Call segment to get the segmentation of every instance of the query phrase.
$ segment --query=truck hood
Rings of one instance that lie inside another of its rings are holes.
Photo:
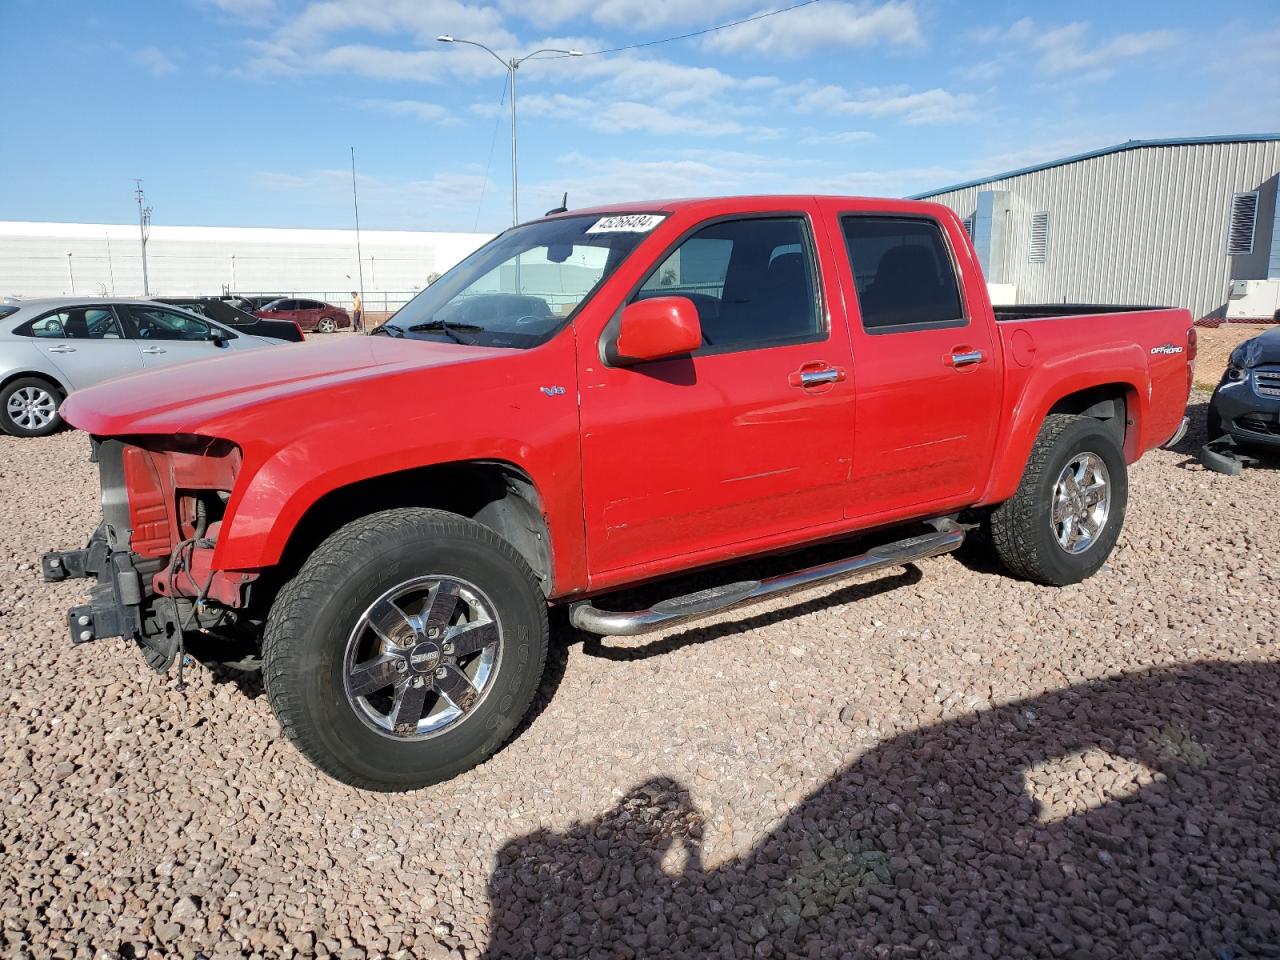
[[[466,346],[452,343],[384,337],[346,336],[322,342],[277,346],[167,367],[122,377],[71,394],[61,406],[62,417],[73,426],[96,435],[198,433],[201,425],[247,410],[283,400],[351,386],[359,381],[408,371],[477,361],[514,352],[509,349]]]

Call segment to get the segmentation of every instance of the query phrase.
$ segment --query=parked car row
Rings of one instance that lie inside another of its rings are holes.
[[[251,322],[235,326],[164,303],[149,300],[52,298],[0,305],[0,430],[17,437],[36,437],[53,433],[61,424],[58,406],[70,392],[143,370],[222,355],[226,351],[241,351],[302,340],[297,326],[248,317]]]
[[[0,303],[0,430],[13,436],[34,437],[53,433],[62,423],[57,409],[69,392],[148,368],[217,356],[223,351],[302,342],[305,332],[329,333],[352,325],[347,311],[321,301],[273,296],[167,297],[134,300],[111,298],[47,298]]]

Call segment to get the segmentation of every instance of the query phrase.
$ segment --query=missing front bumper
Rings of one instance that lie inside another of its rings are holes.
[[[96,578],[97,582],[90,590],[89,603],[73,606],[66,612],[70,643],[81,644],[101,639],[122,638],[136,640],[149,667],[161,673],[167,671],[177,654],[182,630],[176,601],[162,597],[145,597],[142,587],[143,580],[132,553],[112,550],[99,532],[84,549],[46,553],[40,562],[45,582],[57,582],[77,578]]]

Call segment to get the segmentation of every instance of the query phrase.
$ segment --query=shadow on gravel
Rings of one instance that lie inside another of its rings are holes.
[[[1217,960],[1280,956],[1280,665],[1209,662],[1091,682],[912,731],[871,749],[796,807],[744,857],[707,870],[701,855],[703,816],[678,780],[658,777],[634,788],[617,806],[563,834],[543,831],[512,841],[501,850],[489,885],[492,914],[488,957],[950,957],[1200,957]]]

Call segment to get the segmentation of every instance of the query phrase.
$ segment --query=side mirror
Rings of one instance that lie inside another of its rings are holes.
[[[624,307],[618,320],[616,335],[606,349],[606,358],[612,365],[621,366],[684,355],[698,349],[703,343],[697,308],[689,298],[678,296],[666,296],[636,301]]]

